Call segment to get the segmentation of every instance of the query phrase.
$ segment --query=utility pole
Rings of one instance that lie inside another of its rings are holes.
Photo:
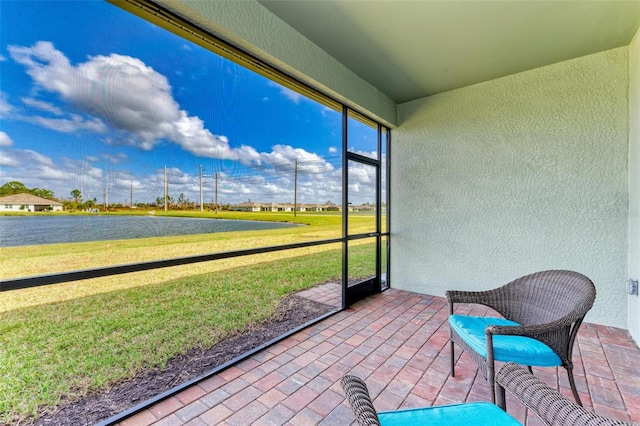
[[[203,188],[202,169],[202,165],[200,165],[200,210],[202,213],[203,209]]]
[[[104,207],[106,211],[108,207],[108,183],[109,182],[105,183],[104,196]]]
[[[218,212],[218,172],[216,172],[215,175],[215,197],[216,215]]]
[[[297,215],[297,189],[298,169],[298,161],[296,158],[295,162],[294,183],[294,217],[298,216]]]
[[[164,206],[165,214],[168,210],[168,189],[167,174],[167,170],[165,165],[164,170]]]
[[[133,211],[133,184],[131,181],[130,192],[130,207]]]

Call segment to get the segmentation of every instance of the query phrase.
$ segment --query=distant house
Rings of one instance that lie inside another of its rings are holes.
[[[249,201],[233,205],[230,208],[231,211],[241,211],[256,212],[260,212],[261,210],[261,205],[262,204],[253,202]]]
[[[305,211],[323,212],[326,211],[335,211],[339,210],[337,206],[325,204],[306,204],[304,205],[303,206]]]
[[[266,211],[277,212],[279,209],[279,205],[275,203],[261,203],[260,205],[261,211]]]
[[[375,211],[376,207],[373,205],[352,205],[354,206],[349,206],[349,207],[348,211],[357,212],[371,212]]]
[[[293,210],[293,204],[287,203],[283,204],[275,203],[262,203],[261,206],[261,211],[282,212],[292,212]]]
[[[229,208],[232,211],[270,212],[294,212],[294,205],[291,203],[278,204],[280,203],[264,203],[254,202],[248,201],[233,205]],[[307,212],[311,211],[315,212],[334,211],[341,211],[341,207],[333,204],[298,204],[297,212]]]
[[[0,197],[0,212],[24,212],[31,211],[29,212],[44,211],[62,211],[63,207],[62,203],[42,198],[27,193],[23,193],[2,197]]]

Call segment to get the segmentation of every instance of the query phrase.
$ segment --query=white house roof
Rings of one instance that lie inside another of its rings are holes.
[[[0,204],[8,204],[41,205],[63,205],[61,203],[36,196],[31,194],[25,193],[21,193],[3,197],[0,197]]]

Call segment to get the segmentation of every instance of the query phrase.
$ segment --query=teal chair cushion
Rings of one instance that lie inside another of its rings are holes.
[[[522,426],[515,419],[495,405],[487,402],[473,402],[468,403],[403,410],[382,412],[378,413],[379,420],[382,426],[419,425],[475,426],[494,425],[508,426],[512,425]]]
[[[510,361],[529,366],[558,366],[562,364],[561,359],[550,347],[539,341],[528,337],[516,336],[493,335],[494,360],[498,361]],[[450,315],[449,322],[452,329],[474,350],[486,358],[487,354],[485,328],[490,325],[507,326],[520,325],[515,322],[501,318],[481,317],[458,315]]]

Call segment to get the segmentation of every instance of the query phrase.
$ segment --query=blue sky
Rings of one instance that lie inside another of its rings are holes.
[[[150,202],[163,195],[164,166],[169,177],[169,193],[175,200],[180,193],[198,203],[200,190],[199,167],[203,167],[205,203],[214,199],[214,175],[218,174],[218,201],[225,204],[246,201],[293,202],[293,166],[298,160],[298,202],[310,203],[330,201],[341,204],[341,114],[281,86],[103,1],[13,1],[1,0],[0,11],[0,185],[16,179],[29,187],[51,189],[57,197],[70,197],[71,190],[80,188],[85,198],[104,202],[106,186],[109,203],[129,203],[132,187],[135,202]],[[357,204],[372,200],[373,177],[368,168],[353,167],[349,200]],[[356,123],[350,129],[350,150],[370,155],[375,149],[375,130]]]

